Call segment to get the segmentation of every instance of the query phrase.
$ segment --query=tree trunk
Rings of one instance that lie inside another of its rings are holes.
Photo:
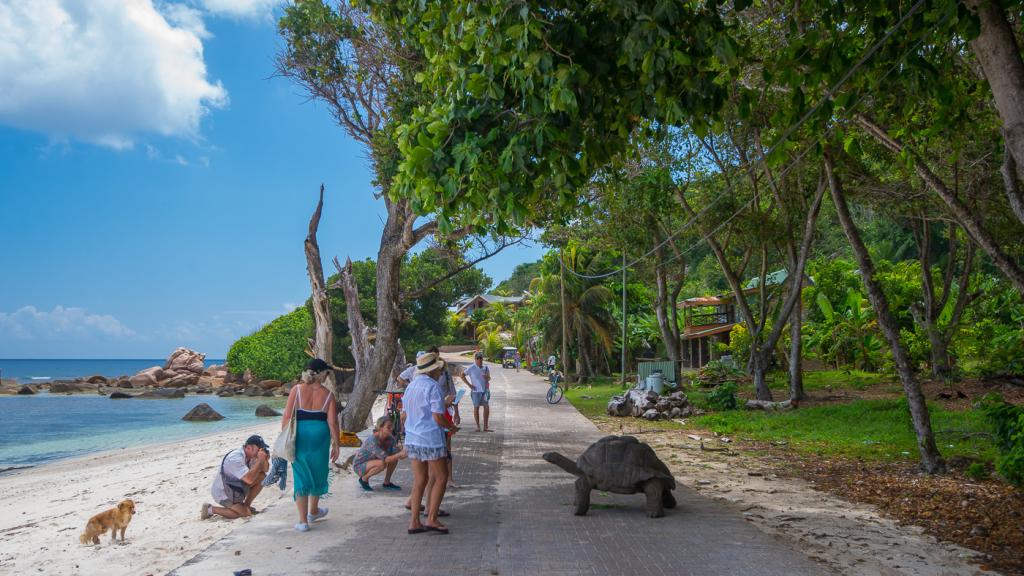
[[[931,371],[933,379],[948,382],[952,379],[952,367],[948,350],[948,343],[936,326],[926,332],[927,334],[930,346],[930,355]]]
[[[559,256],[560,262],[560,307],[561,323],[562,341],[561,345],[562,353],[562,364],[564,376],[566,382],[572,382],[570,371],[569,354],[569,341],[567,312],[565,300],[564,271],[565,266],[564,259],[564,251],[561,251]]]
[[[367,418],[378,393],[385,389],[393,368],[399,346],[398,335],[401,319],[400,294],[400,273],[403,259],[414,242],[412,231],[413,216],[408,211],[403,201],[388,204],[388,215],[382,235],[376,265],[376,286],[377,322],[374,345],[369,344],[370,334],[359,311],[359,298],[349,261],[342,273],[342,284],[345,295],[350,332],[353,339],[353,355],[356,361],[356,376],[353,391],[345,408],[339,416],[342,431],[357,432],[364,429]]]
[[[922,468],[929,473],[940,473],[945,471],[945,463],[935,443],[928,409],[919,383],[913,373],[909,359],[900,340],[898,326],[890,311],[888,300],[877,279],[875,269],[869,253],[851,216],[837,176],[834,172],[829,153],[826,149],[825,168],[829,185],[840,222],[857,259],[863,283],[873,306],[878,324],[890,346],[896,367],[907,398],[911,417],[916,434]]]
[[[307,262],[307,270],[311,285],[312,305],[315,324],[315,336],[310,347],[313,356],[333,365],[333,334],[329,301],[325,281],[320,252],[317,240],[317,232],[322,212],[324,187],[321,183],[318,203],[309,223],[308,232],[304,245]],[[332,371],[328,381],[328,388],[335,392],[334,398],[339,401]]]
[[[756,399],[758,400],[771,402],[773,400],[771,392],[766,379],[766,374],[768,367],[768,362],[771,356],[771,349],[754,351],[753,348],[748,364],[754,383]]]
[[[1024,94],[1024,65],[1013,31],[999,2],[992,0],[967,0],[966,5],[975,11],[980,21],[980,34],[969,44],[983,71],[992,91],[998,113],[1001,121],[1006,144],[1015,160],[1018,178],[1024,181]]]
[[[790,318],[790,335],[791,341],[789,355],[789,383],[790,399],[796,401],[803,400],[806,396],[803,385],[802,374],[802,298],[798,299]]]
[[[1024,292],[1024,272],[1015,260],[1005,253],[975,215],[971,213],[969,209],[921,159],[912,151],[908,151],[912,158],[915,169],[926,185],[934,191],[946,204],[959,225],[969,232],[970,236],[990,257],[995,264],[1019,291]],[[886,130],[865,115],[858,115],[857,120],[868,133],[893,152],[900,153],[905,151],[903,144],[888,134]]]
[[[653,305],[656,318],[667,356],[672,361],[678,363],[680,359],[679,354],[679,342],[678,329],[673,330],[670,322],[674,321],[675,317],[667,307],[675,307],[675,301],[670,299],[666,275],[663,266],[659,265],[655,270],[656,296]]]
[[[1004,143],[1004,159],[1000,170],[1004,183],[1005,192],[1012,211],[1019,221],[1024,225],[1024,196],[1020,189],[1020,180],[1017,176],[1018,163],[1014,159],[1010,151],[1008,143]]]

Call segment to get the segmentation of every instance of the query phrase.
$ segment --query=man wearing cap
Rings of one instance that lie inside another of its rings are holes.
[[[474,417],[476,424],[476,431],[480,432],[480,408],[483,407],[483,431],[488,432],[493,432],[489,427],[489,390],[491,378],[488,367],[483,364],[483,353],[477,352],[474,356],[474,364],[465,369],[460,377],[472,388],[471,396],[474,409]]]
[[[252,435],[247,439],[242,447],[234,449],[224,456],[211,488],[213,499],[220,505],[203,504],[201,511],[201,519],[206,519],[215,514],[228,519],[247,517],[255,513],[252,503],[263,487],[262,482],[269,469],[269,447],[260,435]]]

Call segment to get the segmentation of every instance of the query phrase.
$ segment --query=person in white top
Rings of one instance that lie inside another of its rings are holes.
[[[474,364],[464,370],[461,377],[472,389],[471,396],[474,408],[474,416],[477,432],[481,431],[480,424],[480,408],[483,407],[483,431],[492,432],[489,426],[490,375],[489,368],[483,364],[483,353],[477,352],[474,357]]]
[[[438,514],[447,484],[446,446],[445,435],[448,424],[445,418],[445,402],[436,380],[444,370],[445,362],[432,353],[427,353],[418,359],[414,377],[404,392],[402,419],[405,432],[405,446],[414,476],[410,505],[411,516],[408,533],[414,534],[430,531],[446,534],[450,531],[438,519]],[[435,480],[428,495],[426,519],[421,523],[419,515],[429,476]]]
[[[262,482],[269,468],[269,447],[260,435],[251,435],[242,447],[234,449],[224,456],[211,487],[211,494],[217,505],[203,504],[200,517],[204,520],[215,514],[227,519],[248,517],[255,513],[252,503],[263,487]]]

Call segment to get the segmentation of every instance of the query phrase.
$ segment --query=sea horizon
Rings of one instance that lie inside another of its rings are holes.
[[[131,376],[144,369],[154,366],[163,366],[167,358],[0,358],[0,378],[16,381],[23,384],[37,383],[86,377],[98,375],[110,378],[120,376]],[[204,365],[223,364],[226,359],[218,358],[207,358]]]

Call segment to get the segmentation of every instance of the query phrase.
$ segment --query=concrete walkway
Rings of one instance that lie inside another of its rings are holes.
[[[739,515],[683,486],[675,491],[679,506],[660,519],[649,519],[644,512],[644,495],[605,495],[594,491],[590,513],[582,518],[572,515],[573,477],[539,458],[544,451],[556,450],[573,459],[602,434],[565,400],[556,406],[545,403],[546,383],[525,371],[519,373],[492,366],[492,426],[496,433],[475,433],[468,396],[462,403],[463,427],[454,439],[456,489],[449,491],[443,506],[452,513],[445,521],[452,534],[405,534],[409,516],[402,506],[412,482],[407,464],[401,465],[395,481],[404,487],[402,493],[360,492],[354,474],[332,474],[332,495],[325,501],[331,510],[328,518],[303,535],[292,530],[296,514],[289,501],[280,503],[239,528],[175,571],[175,575],[224,574],[250,567],[254,575],[289,574],[399,575],[408,574],[497,575],[805,575],[829,573],[797,551],[748,524]]]

